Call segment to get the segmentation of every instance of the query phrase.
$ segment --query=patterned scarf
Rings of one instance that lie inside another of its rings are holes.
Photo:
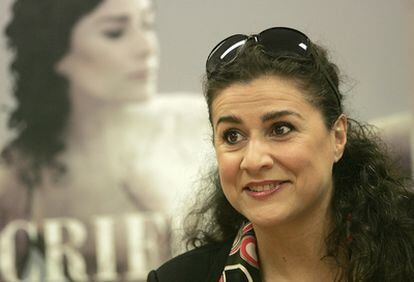
[[[238,233],[234,241],[228,257],[223,271],[218,281],[219,282],[261,282],[260,271],[257,250],[257,243],[252,224],[249,222],[243,224]],[[349,245],[353,240],[350,230],[352,219],[352,215],[351,213],[346,218],[347,234],[346,241]]]
[[[257,245],[252,223],[245,223],[240,229],[234,241],[221,276],[218,282],[261,282],[257,250]]]

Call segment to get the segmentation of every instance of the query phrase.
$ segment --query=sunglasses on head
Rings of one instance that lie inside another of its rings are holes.
[[[259,44],[263,47],[263,51],[270,56],[275,57],[287,57],[292,56],[306,58],[313,58],[335,94],[339,107],[341,107],[340,96],[339,91],[331,79],[327,72],[319,62],[317,55],[312,52],[311,41],[306,35],[299,31],[291,28],[283,27],[275,27],[264,30],[258,34],[251,35],[236,34],[226,38],[216,45],[210,53],[206,62],[206,68],[207,76],[210,77],[219,67],[232,62],[236,59],[242,49],[248,41],[253,40],[255,44]]]

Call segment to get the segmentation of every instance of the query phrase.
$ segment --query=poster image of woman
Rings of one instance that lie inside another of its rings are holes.
[[[167,95],[156,95],[159,52],[157,37],[153,27],[154,8],[151,0],[52,0],[40,1],[17,0],[13,2],[11,19],[5,30],[8,45],[14,56],[9,69],[14,80],[13,91],[16,106],[10,114],[8,123],[15,136],[2,148],[0,176],[0,281],[67,281],[143,281],[150,269],[171,256],[171,229],[169,216],[179,193],[196,173],[203,140],[208,125],[204,118],[207,114],[201,96],[178,93]]]

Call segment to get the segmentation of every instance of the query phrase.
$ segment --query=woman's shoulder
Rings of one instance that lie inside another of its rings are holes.
[[[28,188],[27,190],[21,183],[18,179],[17,173],[14,168],[9,167],[3,164],[0,164],[0,226],[0,230],[7,224],[11,221],[18,219],[27,219],[27,205],[29,198]]]
[[[17,172],[15,168],[7,165],[3,163],[0,163],[0,195],[10,188],[11,187],[20,186],[18,182]]]
[[[210,244],[200,247],[182,254],[166,262],[156,270],[151,272],[148,276],[148,282],[154,282],[158,281],[161,282],[166,281],[170,282],[203,281],[217,281],[222,271],[232,244],[232,240],[229,240],[222,243]]]

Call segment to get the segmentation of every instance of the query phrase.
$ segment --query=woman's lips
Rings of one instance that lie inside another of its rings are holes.
[[[146,80],[148,79],[150,75],[150,71],[146,70],[140,70],[142,71],[138,71],[130,73],[129,78],[136,80]]]
[[[265,181],[263,182],[252,182],[245,186],[244,191],[250,196],[259,199],[267,198],[277,192],[285,186],[288,182],[289,181]]]

